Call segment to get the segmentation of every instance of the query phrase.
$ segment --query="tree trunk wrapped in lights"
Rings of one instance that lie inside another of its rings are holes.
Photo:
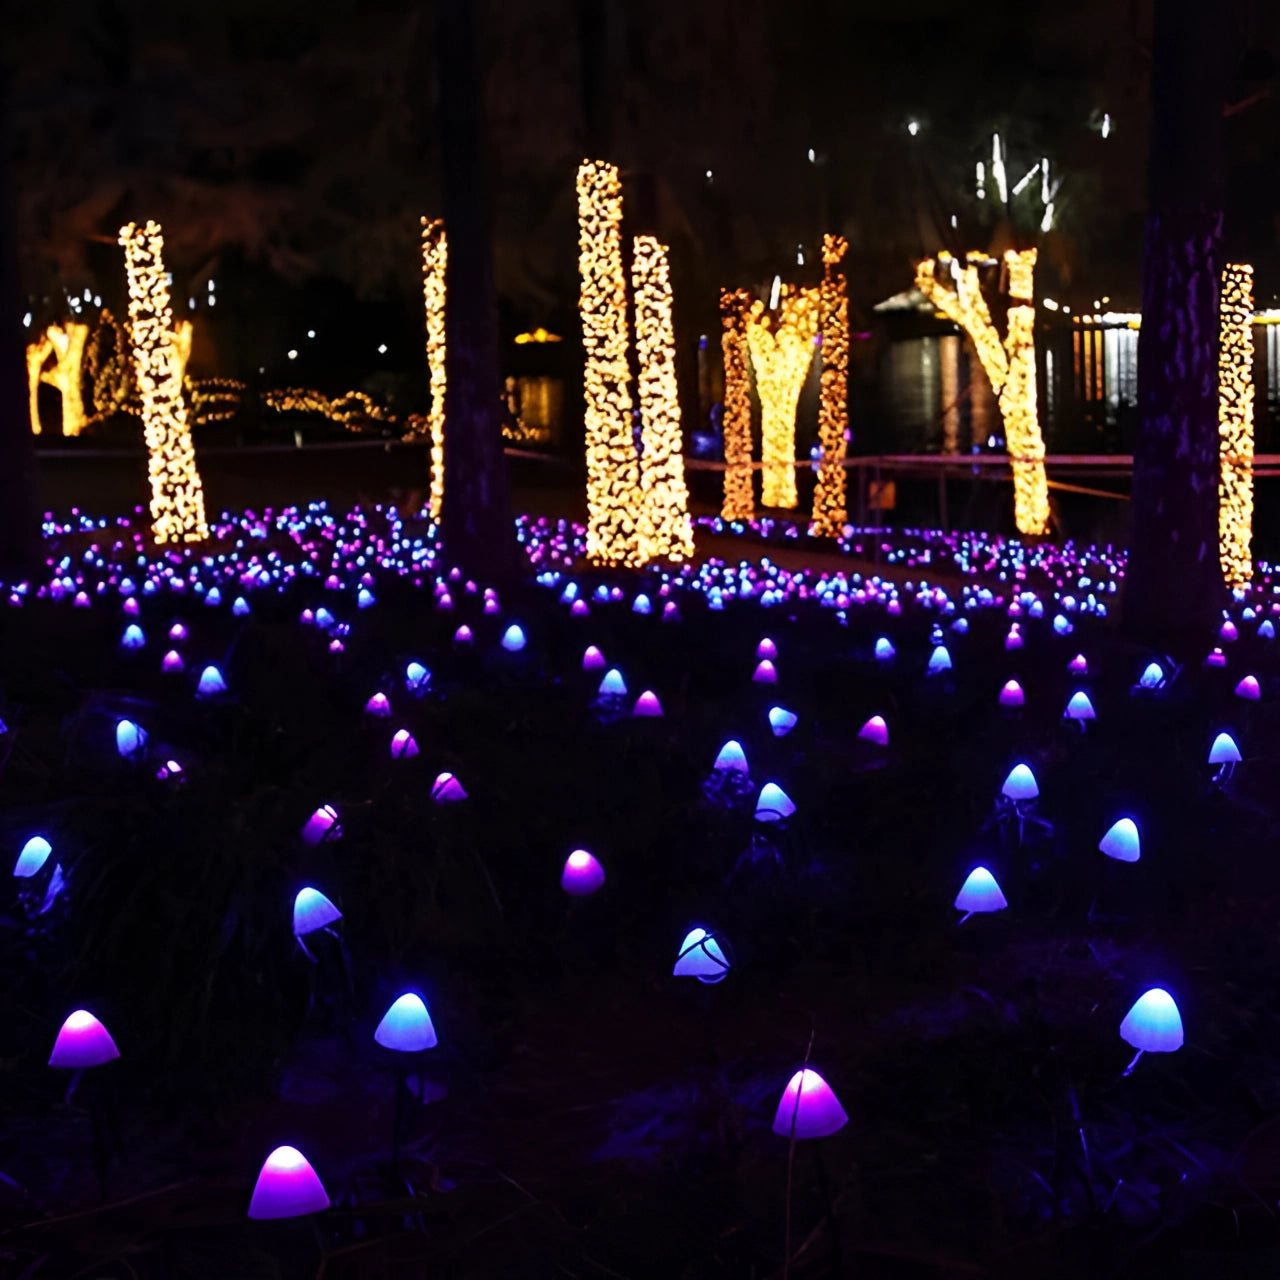
[[[782,286],[776,317],[770,315],[764,301],[756,300],[747,315],[746,331],[761,405],[762,504],[767,507],[794,508],[798,502],[795,466],[795,420],[799,397],[811,363],[818,326],[818,290]]]
[[[87,325],[73,321],[63,325],[51,325],[40,340],[27,347],[32,432],[41,435],[42,427],[38,406],[38,388],[41,381],[59,390],[62,407],[62,434],[68,437],[79,436],[87,422],[82,392],[83,363],[89,329]],[[51,369],[43,368],[50,354],[56,361]]]
[[[131,223],[121,229],[120,242],[124,248],[129,296],[129,331],[134,350],[135,376],[142,404],[144,435],[148,449],[153,533],[157,544],[200,541],[207,537],[203,493],[182,393],[182,378],[186,355],[180,348],[181,339],[173,326],[169,290],[163,259],[163,239],[160,226],[151,220],[141,228]],[[184,345],[189,354],[190,334]]]
[[[847,450],[847,385],[849,350],[848,302],[846,282],[841,267],[848,245],[844,237],[827,233],[823,243],[823,277],[820,289],[821,393],[819,415],[819,442],[822,452],[814,497],[811,535],[837,538],[846,522],[846,476],[844,462]]]
[[[723,448],[725,463],[722,517],[730,521],[747,521],[754,517],[754,500],[749,371],[749,353],[746,332],[746,316],[752,300],[747,290],[721,291],[722,347],[725,373],[722,424]]]
[[[916,285],[936,308],[968,333],[998,400],[1013,477],[1016,525],[1022,535],[1046,534],[1050,517],[1043,441],[1038,422],[1035,369],[1033,283],[1036,249],[1008,250],[1003,257],[1010,288],[1006,335],[1002,343],[981,290],[979,264],[987,261],[982,253],[969,253],[964,269],[946,252],[917,264]],[[938,267],[951,276],[954,288],[938,280]]]
[[[643,507],[628,388],[629,375],[625,277],[621,251],[622,194],[617,167],[604,162],[584,161],[577,174],[581,290],[580,307],[583,330],[588,522],[587,553],[593,563],[636,566],[643,562],[638,523]]]
[[[1253,297],[1251,265],[1228,264],[1223,268],[1219,307],[1219,437],[1220,449],[1219,508],[1219,552],[1223,576],[1229,588],[1245,588],[1252,579],[1251,539],[1253,506],[1254,403],[1252,321]]]
[[[438,523],[442,515],[444,492],[444,451],[446,372],[446,346],[445,329],[447,241],[443,220],[421,219],[422,231],[423,287],[425,313],[426,349],[431,400],[428,422],[430,445],[430,490],[429,507],[431,518]]]
[[[676,374],[671,288],[666,247],[651,236],[636,236],[632,264],[637,355],[639,364],[638,390],[642,424],[640,474],[644,500],[643,538],[648,558],[680,561],[692,557],[694,548],[683,463],[681,421]]]

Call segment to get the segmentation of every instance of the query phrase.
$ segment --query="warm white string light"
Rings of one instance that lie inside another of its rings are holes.
[[[724,365],[724,389],[722,423],[723,447],[725,463],[722,517],[730,521],[749,521],[754,515],[754,497],[750,395],[749,354],[746,330],[746,316],[753,300],[746,290],[721,291],[722,348]]]
[[[1219,413],[1220,459],[1219,498],[1219,555],[1224,579],[1229,587],[1240,590],[1249,584],[1253,575],[1251,548],[1253,503],[1254,403],[1252,322],[1252,265],[1228,263],[1223,269],[1220,294]]]
[[[823,241],[823,277],[820,289],[821,393],[819,412],[819,443],[822,453],[814,496],[811,532],[816,536],[838,537],[847,518],[845,461],[848,429],[847,386],[849,336],[847,284],[841,267],[849,244],[843,236],[826,234]]]
[[[172,321],[168,279],[163,262],[163,238],[159,224],[149,220],[142,228],[132,223],[121,228],[120,243],[124,248],[129,297],[129,327],[134,357],[135,377],[141,400],[144,434],[148,449],[153,533],[157,544],[200,541],[208,537],[203,496],[182,390],[184,355]],[[190,349],[189,330],[184,343],[186,354]]]
[[[443,220],[422,217],[423,285],[428,373],[431,402],[428,418],[430,438],[430,512],[432,519],[438,522],[441,518],[444,497],[445,467],[444,436],[446,387],[446,337],[445,318],[446,296],[447,240]]]
[[[642,531],[648,557],[680,561],[693,556],[694,547],[683,462],[681,419],[677,385],[671,289],[667,248],[652,236],[637,236],[634,240],[632,267],[637,355],[639,367],[638,395],[642,423],[640,474],[645,503]]]
[[[638,522],[644,506],[631,416],[626,309],[626,282],[621,253],[622,192],[617,167],[601,161],[583,161],[577,175],[579,227],[580,309],[583,331],[588,524],[587,551],[592,562],[611,565],[641,565],[646,558]]]

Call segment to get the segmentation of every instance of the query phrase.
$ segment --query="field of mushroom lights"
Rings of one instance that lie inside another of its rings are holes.
[[[1120,642],[1106,621],[1124,571],[1120,552],[943,533],[849,531],[849,570],[783,568],[767,555],[804,556],[795,526],[701,521],[700,533],[742,540],[742,558],[639,573],[584,568],[584,530],[531,517],[518,523],[534,578],[509,598],[445,566],[427,528],[382,508],[336,514],[318,505],[214,519],[211,547],[149,552],[141,520],[48,520],[44,579],[5,585],[0,642],[0,838],[15,857],[3,947],[9,990],[6,1044],[42,1136],[26,1131],[15,1099],[5,1172],[24,1192],[7,1230],[20,1243],[64,1202],[147,1192],[148,1098],[254,1098],[254,1130],[198,1161],[215,1200],[255,1219],[321,1213],[324,1250],[352,1248],[392,1194],[414,1202],[395,1228],[434,1239],[417,1210],[448,1212],[468,1162],[498,1165],[550,1192],[596,1161],[625,1168],[674,1214],[652,1179],[751,1175],[738,1203],[717,1203],[731,1246],[684,1223],[670,1243],[728,1276],[782,1266],[784,1181],[795,1274],[829,1254],[903,1250],[931,1156],[963,1187],[995,1165],[999,1207],[937,1216],[934,1243],[975,1265],[1059,1222],[1112,1228],[1131,1246],[1223,1211],[1268,1223],[1280,1175],[1257,1136],[1280,1110],[1280,1032],[1265,997],[1280,878],[1273,866],[1277,583],[1265,564],[1197,656],[1143,653]],[[289,1083],[319,1043],[366,1123],[328,1128]],[[595,1120],[574,1120],[573,1159],[501,1135],[539,1102],[564,1107],[581,1084]],[[643,1264],[612,1253],[607,1267],[633,1275],[667,1262],[656,1237]],[[902,1205],[871,1173],[912,1169]],[[666,1136],[640,1138],[646,1099]]]

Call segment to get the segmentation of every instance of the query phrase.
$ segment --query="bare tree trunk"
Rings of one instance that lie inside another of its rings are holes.
[[[483,105],[483,77],[476,46],[473,0],[436,0],[436,42],[445,219],[448,235],[446,324],[445,477],[442,530],[447,561],[490,583],[513,583],[519,574],[519,555],[510,510],[500,411],[501,369]]]
[[[1199,0],[1161,0],[1154,8],[1150,146],[1139,353],[1138,426],[1135,444],[1129,563],[1122,601],[1125,630],[1150,642],[1189,640],[1213,621],[1225,595],[1218,554],[1218,295],[1221,270],[1224,192],[1222,120],[1229,75],[1228,14]]]
[[[34,442],[29,417],[24,335],[19,319],[22,303],[11,176],[7,70],[0,64],[0,572],[8,574],[29,572],[39,556],[39,529]]]

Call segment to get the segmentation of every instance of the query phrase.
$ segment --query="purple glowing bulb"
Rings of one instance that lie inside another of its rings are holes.
[[[419,749],[415,739],[407,729],[401,729],[396,732],[391,741],[390,750],[393,759],[411,759],[418,755]]]
[[[760,684],[776,684],[777,680],[776,668],[770,659],[762,659],[755,668],[752,678],[753,683]]]
[[[48,840],[42,836],[33,836],[26,841],[15,864],[13,874],[16,878],[29,878],[35,876],[45,864],[52,851],[52,847]]]
[[[664,713],[657,695],[651,691],[644,691],[637,700],[633,709],[633,716],[643,718],[661,718]]]
[[[316,931],[342,918],[341,913],[326,895],[313,887],[303,887],[296,896],[293,911],[293,931],[297,938]]]
[[[485,598],[482,611],[486,615],[491,616],[499,614],[501,610],[498,600],[494,597]]]
[[[571,616],[575,618],[582,618],[590,615],[590,609],[585,599],[579,598],[573,601],[570,611]]]
[[[181,673],[185,666],[182,656],[177,650],[169,650],[162,659],[161,668],[162,672],[169,674]]]
[[[1224,642],[1230,643],[1236,641],[1238,637],[1237,629],[1234,623],[1229,619],[1225,619],[1221,625],[1218,632],[1218,638]]]
[[[1016,679],[1010,679],[1001,689],[998,698],[998,704],[1005,708],[1019,708],[1025,705],[1025,696],[1022,688]]]
[[[454,775],[449,772],[443,772],[436,777],[431,790],[431,798],[436,804],[441,805],[459,802],[468,799],[468,794]]]
[[[368,700],[365,705],[365,713],[373,717],[382,719],[390,717],[392,710],[389,700],[383,692],[375,692]]]
[[[1069,661],[1067,669],[1070,673],[1076,675],[1088,675],[1088,664],[1084,654],[1078,654]]]
[[[877,715],[869,718],[859,731],[858,738],[881,746],[887,746],[889,741],[889,734],[886,722],[883,717]]]
[[[1007,651],[1020,650],[1023,646],[1023,638],[1015,623],[1007,635],[1004,646]]]
[[[305,1157],[294,1147],[285,1145],[277,1148],[268,1156],[261,1169],[253,1191],[248,1211],[249,1218],[261,1220],[291,1218],[324,1211],[330,1207],[330,1199],[314,1170]]]
[[[85,1010],[77,1010],[68,1016],[59,1031],[49,1059],[49,1067],[79,1070],[99,1065],[120,1058],[119,1049],[104,1025],[92,1014]]]
[[[1226,665],[1226,656],[1220,648],[1214,648],[1205,659],[1204,666],[1212,668],[1224,668]]]
[[[312,847],[316,846],[326,839],[338,839],[341,835],[341,830],[336,809],[331,805],[326,804],[318,808],[309,818],[302,829],[301,834],[304,843]]]
[[[588,896],[599,890],[605,882],[605,873],[597,859],[590,853],[584,850],[576,850],[569,855],[564,865],[560,882],[563,890],[573,896]]]
[[[419,995],[410,991],[396,999],[384,1015],[374,1033],[374,1040],[382,1046],[400,1052],[410,1053],[423,1051],[435,1047],[439,1041],[425,1003]]]
[[[1252,675],[1247,675],[1239,681],[1234,691],[1236,696],[1245,700],[1256,701],[1260,700],[1260,686],[1257,678]]]
[[[777,656],[777,648],[775,643],[769,636],[761,639],[756,649],[756,656],[758,660],[774,660]]]
[[[469,648],[473,645],[474,639],[472,630],[467,624],[461,624],[455,632],[453,642],[456,648]]]
[[[848,1122],[848,1117],[829,1085],[815,1070],[804,1068],[795,1073],[788,1083],[779,1102],[772,1127],[774,1133],[787,1138],[808,1139],[826,1137],[836,1132]]]
[[[606,665],[604,655],[600,649],[593,645],[587,648],[583,655],[582,668],[583,672],[592,673],[603,669]]]

